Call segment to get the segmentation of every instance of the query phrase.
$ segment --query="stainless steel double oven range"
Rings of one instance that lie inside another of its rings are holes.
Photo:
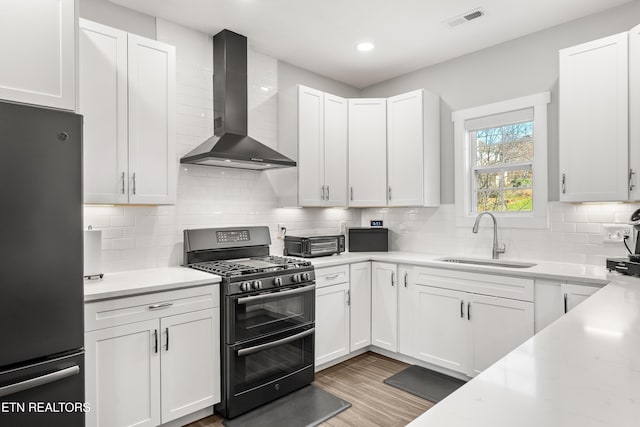
[[[270,236],[268,227],[237,227],[233,228],[197,229],[184,231],[184,261],[186,266],[222,276],[221,291],[221,317],[222,401],[215,409],[225,417],[232,418],[311,383],[314,376],[315,275],[310,261],[279,257],[269,255]]]

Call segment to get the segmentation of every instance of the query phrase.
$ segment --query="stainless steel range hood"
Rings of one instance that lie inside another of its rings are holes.
[[[296,166],[296,162],[247,135],[247,116],[248,112],[247,91],[247,38],[228,30],[224,30],[214,36],[214,135],[182,158],[180,163],[262,170]]]

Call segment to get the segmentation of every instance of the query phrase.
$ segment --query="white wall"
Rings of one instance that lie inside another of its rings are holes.
[[[340,221],[346,221],[349,226],[360,223],[360,211],[337,209],[277,209],[274,189],[267,173],[261,172],[189,165],[181,167],[178,182],[178,205],[158,207],[85,206],[85,227],[89,225],[103,230],[103,271],[108,272],[176,265],[182,262],[183,229],[243,225],[269,225],[272,235],[272,254],[282,254],[282,242],[276,238],[277,223],[285,223],[290,234],[297,232],[339,232]],[[211,36],[159,19],[157,23],[157,39],[176,46],[177,56],[177,160],[213,134],[212,41]],[[249,49],[248,70],[249,134],[266,144],[276,148],[278,135],[278,100],[280,62]],[[296,69],[285,66],[288,78],[295,80]],[[302,80],[310,73],[299,71]],[[329,86],[334,84],[326,79]]]
[[[79,0],[79,16],[83,18],[126,31],[134,33],[148,38],[155,39],[156,35],[156,23],[154,17],[137,12],[106,0]]]

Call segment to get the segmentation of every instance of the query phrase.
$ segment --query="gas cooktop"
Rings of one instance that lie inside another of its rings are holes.
[[[289,270],[295,270],[307,267],[312,264],[308,261],[291,258],[274,256],[263,256],[259,257],[255,257],[226,260],[218,260],[208,261],[191,264],[188,267],[229,278],[233,277]]]

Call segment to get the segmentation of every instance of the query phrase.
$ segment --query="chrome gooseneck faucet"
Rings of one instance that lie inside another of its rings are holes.
[[[494,234],[493,236],[492,259],[498,259],[500,254],[505,253],[506,249],[506,245],[504,243],[501,248],[498,247],[497,228],[497,222],[496,218],[492,213],[487,211],[483,211],[477,215],[475,222],[473,226],[472,232],[477,234],[481,217],[485,215],[489,215],[493,221],[493,230]]]

